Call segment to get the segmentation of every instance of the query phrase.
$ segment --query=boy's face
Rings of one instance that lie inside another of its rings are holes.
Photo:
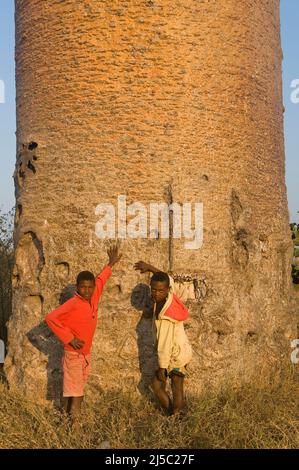
[[[78,284],[77,285],[77,291],[80,296],[89,301],[90,300],[95,289],[95,284],[93,281],[89,280],[83,280]]]
[[[169,287],[168,287],[166,282],[162,281],[152,281],[151,284],[151,295],[153,299],[156,303],[158,303],[166,299],[168,295],[169,291]]]

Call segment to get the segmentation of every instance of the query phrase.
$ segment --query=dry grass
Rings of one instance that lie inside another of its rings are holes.
[[[298,384],[295,380],[295,365],[292,376],[284,380],[280,387],[269,390],[262,390],[249,386],[243,387],[237,391],[228,388],[224,389],[215,396],[209,395],[198,398],[188,398],[186,415],[181,419],[163,416],[152,402],[136,393],[125,393],[117,390],[100,395],[95,402],[85,402],[81,429],[75,432],[70,429],[59,411],[49,408],[42,408],[9,391],[4,384],[0,384],[0,448],[100,448],[104,441],[109,441],[111,448],[273,448],[298,448]]]

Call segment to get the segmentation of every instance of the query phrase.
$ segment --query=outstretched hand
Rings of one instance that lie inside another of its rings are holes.
[[[107,250],[107,252],[109,259],[108,265],[111,267],[112,267],[121,259],[122,255],[123,254],[119,253],[119,244],[117,243]]]
[[[140,261],[134,264],[134,268],[135,270],[139,270],[142,274],[143,273],[150,271],[150,265],[147,263],[143,261]]]

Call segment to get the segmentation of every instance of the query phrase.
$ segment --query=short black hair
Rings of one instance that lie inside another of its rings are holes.
[[[78,286],[79,285],[81,281],[93,281],[95,284],[95,278],[93,273],[89,271],[83,271],[78,274],[76,282]]]
[[[168,274],[164,272],[160,271],[155,273],[154,273],[152,277],[151,278],[151,282],[165,282],[168,288],[170,286],[170,282]]]

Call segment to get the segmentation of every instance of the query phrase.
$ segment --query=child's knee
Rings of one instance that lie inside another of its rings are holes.
[[[172,387],[177,388],[183,388],[184,380],[184,376],[181,376],[174,374],[171,377],[171,381]]]
[[[158,388],[159,383],[156,377],[155,377],[151,380],[150,385],[150,387],[154,390]]]
[[[155,375],[151,382],[150,386],[152,389],[154,393],[160,392],[159,391],[162,387],[163,386],[162,382],[158,380],[156,376]]]

